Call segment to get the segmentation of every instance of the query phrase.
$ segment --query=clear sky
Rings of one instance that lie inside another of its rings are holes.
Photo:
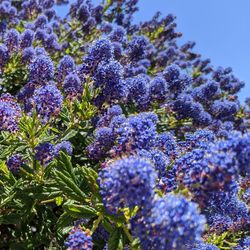
[[[183,33],[182,41],[196,41],[195,51],[203,55],[204,58],[210,58],[214,66],[232,67],[235,76],[244,81],[246,85],[239,95],[242,101],[248,96],[250,96],[250,0],[139,0],[139,5],[140,11],[136,15],[135,22],[143,21],[151,18],[156,11],[160,10],[165,15],[171,13],[177,16],[177,30]],[[95,3],[100,2],[99,0],[94,0]]]

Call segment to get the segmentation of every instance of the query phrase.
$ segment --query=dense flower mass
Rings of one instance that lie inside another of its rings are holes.
[[[56,146],[55,144],[55,155],[58,155],[60,151],[65,151],[70,155],[72,154],[73,150],[71,143],[68,141],[64,141],[60,143],[59,142]]]
[[[51,59],[45,55],[39,55],[30,65],[30,80],[35,82],[38,84],[43,84],[52,79],[54,72],[54,67],[53,63]]]
[[[82,249],[87,250],[91,250],[93,247],[92,239],[88,232],[85,232],[83,231],[79,228],[73,228],[66,240],[65,245],[69,250],[78,250]]]
[[[48,85],[40,87],[41,88],[36,89],[34,93],[33,100],[36,111],[38,115],[40,115],[43,120],[47,121],[49,120],[51,116],[56,116],[60,111],[62,105],[63,99],[63,97],[61,93],[56,87],[56,86],[52,84],[48,84]]]
[[[250,225],[250,98],[243,105],[237,95],[245,84],[233,74],[232,68],[214,67],[210,61],[194,51],[195,42],[180,43],[179,38],[181,34],[177,29],[174,15],[161,16],[158,11],[150,21],[134,23],[133,17],[138,8],[138,0],[108,0],[99,5],[90,0],[75,0],[68,4],[68,14],[62,18],[56,5],[67,1],[42,0],[0,1],[0,218],[0,249],[81,249],[186,250],[249,249]]]
[[[148,162],[139,158],[131,157],[130,158],[119,160],[109,166],[101,171],[99,177],[99,182],[101,190],[101,194],[103,198],[104,204],[107,210],[112,213],[116,213],[120,208],[124,208],[128,207],[132,209],[136,206],[145,206],[153,198],[154,194],[154,190],[156,175],[154,172],[153,166]]]
[[[14,132],[18,130],[18,122],[21,116],[21,109],[19,105],[16,101],[14,97],[8,94],[4,94],[0,96],[0,130]]]
[[[172,195],[168,195],[164,198],[160,198],[154,201],[150,207],[138,214],[133,223],[133,230],[137,236],[141,239],[141,243],[142,249],[170,249],[186,249],[188,244],[200,240],[200,237],[204,229],[205,217],[198,213],[196,204],[189,202],[183,197],[176,197]]]
[[[15,173],[19,172],[21,165],[22,167],[23,161],[22,156],[20,154],[16,154],[14,155],[13,155],[7,159],[6,164],[8,168],[11,172]]]
[[[35,148],[35,156],[36,160],[41,161],[39,162],[43,165],[46,165],[52,161],[55,155],[55,151],[54,146],[50,143],[46,142],[41,144],[36,147]]]

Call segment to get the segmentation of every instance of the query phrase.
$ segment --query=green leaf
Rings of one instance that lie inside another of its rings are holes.
[[[64,170],[63,173],[64,174],[70,178],[72,178],[72,179],[76,184],[76,179],[75,175],[73,171],[73,167],[72,165],[70,156],[65,153],[66,152],[61,151],[59,157],[58,162],[60,167]]]
[[[63,234],[63,229],[65,228],[73,222],[76,219],[68,214],[69,213],[64,212],[59,218],[56,225],[58,235],[59,234]]]
[[[66,192],[70,197],[75,198],[78,200],[82,201],[86,199],[87,197],[80,189],[73,180],[62,173],[56,170],[55,171],[55,176],[61,190]]]
[[[111,250],[118,250],[119,248],[119,244],[121,237],[121,232],[120,230],[116,228],[117,229],[112,230],[114,231],[112,232],[111,233],[108,240],[108,249]]]
[[[97,211],[93,208],[87,205],[83,205],[69,204],[64,204],[63,207],[66,212],[71,216],[77,218],[92,218],[96,216],[97,215]]]
[[[74,130],[69,130],[61,139],[61,141],[69,140],[70,139],[77,135],[78,131]]]
[[[97,196],[98,196],[99,192],[99,187],[97,183],[98,174],[97,174],[93,168],[87,167],[86,166],[80,167],[79,165],[77,170],[78,170],[81,177],[84,182],[84,184],[88,186],[88,188],[91,192]]]

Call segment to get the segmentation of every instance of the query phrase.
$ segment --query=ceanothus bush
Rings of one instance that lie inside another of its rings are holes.
[[[161,16],[158,11],[151,20],[135,24],[132,17],[138,11],[137,0],[110,0],[98,5],[91,1],[77,0],[68,5],[68,15],[61,17],[57,15],[55,4],[62,4],[66,1],[42,0],[0,1],[0,232],[1,238],[0,249],[57,249],[88,250],[92,249],[171,250],[249,249],[250,225],[249,200],[250,194],[250,98],[244,105],[239,102],[237,94],[245,84],[235,76],[231,68],[214,67],[210,61],[194,51],[195,42],[180,43],[179,38],[181,34],[177,29],[174,15]]]

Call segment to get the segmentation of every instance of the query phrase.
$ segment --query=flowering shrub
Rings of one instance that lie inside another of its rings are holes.
[[[250,225],[250,136],[249,130],[250,100],[243,106],[238,100],[237,94],[245,84],[233,75],[231,68],[215,68],[208,59],[204,59],[193,50],[195,43],[188,42],[180,46],[178,40],[181,35],[176,29],[175,17],[171,15],[162,18],[158,12],[150,21],[133,24],[133,15],[137,10],[137,0],[109,0],[100,5],[95,5],[90,1],[78,0],[69,6],[69,12],[65,19],[56,15],[53,0],[34,0],[16,1],[0,0],[0,213],[0,249],[63,249],[76,250],[103,249],[182,250],[249,249]]]

